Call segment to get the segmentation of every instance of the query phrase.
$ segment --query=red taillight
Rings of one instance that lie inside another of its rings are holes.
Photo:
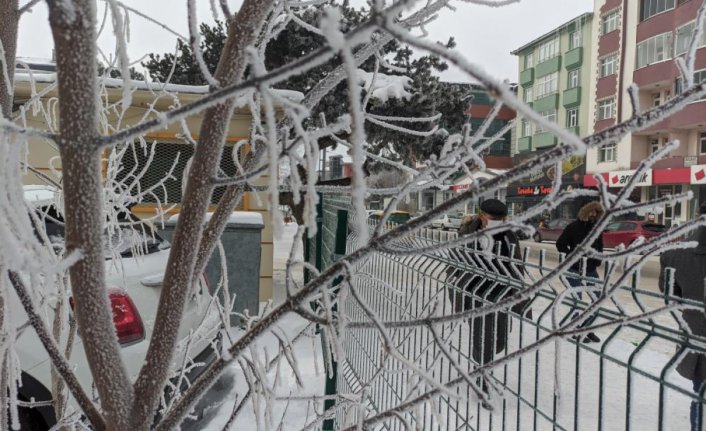
[[[123,289],[113,288],[108,290],[109,297],[113,314],[114,325],[119,343],[123,345],[142,340],[146,337],[143,324],[138,311],[130,297]],[[73,310],[74,304],[73,298],[70,298],[70,304]]]

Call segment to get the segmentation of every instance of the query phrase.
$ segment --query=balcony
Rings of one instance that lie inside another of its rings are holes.
[[[583,47],[578,47],[566,52],[564,59],[565,65],[563,66],[567,69],[580,67],[582,63],[583,51]]]
[[[572,127],[567,127],[567,129],[566,130],[576,135],[577,136],[581,137],[580,132],[580,128],[579,126],[576,126]]]
[[[688,104],[681,110],[658,123],[648,128],[638,132],[635,134],[645,135],[677,129],[687,130],[691,130],[703,127],[706,122],[706,117],[704,114],[706,111],[706,99],[702,99]]]
[[[519,84],[523,86],[525,86],[532,83],[534,79],[534,68],[527,68],[520,73]]]
[[[544,112],[556,109],[559,105],[558,106],[559,95],[556,93],[541,98],[536,100],[533,104],[532,108],[537,112]]]
[[[563,93],[563,107],[569,107],[578,106],[581,102],[581,86],[565,90]]]
[[[533,137],[534,149],[538,150],[541,149],[551,147],[557,144],[557,138],[550,132],[543,132],[545,133],[535,134]]]
[[[559,71],[561,66],[561,56],[556,56],[541,63],[537,64],[535,72],[535,77],[540,77],[555,72]]]
[[[531,151],[532,149],[532,137],[530,136],[525,136],[527,137],[522,137],[518,139],[517,145],[517,149],[518,153],[527,152]]]

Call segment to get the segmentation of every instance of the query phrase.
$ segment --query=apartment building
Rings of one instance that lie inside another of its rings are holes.
[[[686,52],[695,24],[697,13],[704,0],[595,0],[594,7],[593,33],[597,36],[593,48],[596,61],[591,69],[592,96],[590,104],[593,131],[599,131],[630,118],[633,108],[626,89],[634,82],[639,88],[639,102],[641,109],[657,106],[682,91],[684,84],[674,60]],[[706,200],[706,98],[690,104],[680,112],[648,129],[627,137],[617,144],[588,151],[586,169],[589,174],[601,174],[615,190],[623,186],[641,161],[669,141],[678,139],[682,145],[666,158],[657,162],[640,180],[639,185],[631,198],[635,201],[643,201],[658,196],[692,190],[696,198],[686,205],[665,206],[656,211],[656,220],[670,226],[694,217],[700,202]],[[699,81],[706,78],[706,35],[699,40],[696,58],[694,80]],[[596,182],[591,175],[585,175],[584,186],[595,186]]]
[[[589,108],[591,96],[590,90],[593,59],[593,12],[583,14],[539,37],[512,52],[518,57],[519,69],[518,95],[545,119],[559,124],[580,136],[586,135],[593,127],[593,115]],[[536,172],[530,177],[508,185],[507,200],[512,213],[519,213],[534,205],[552,191],[552,183],[557,173],[553,167]],[[517,126],[513,157],[516,162],[558,145],[557,136],[525,120],[520,120]],[[564,161],[561,174],[564,188],[582,187],[585,164],[584,158],[576,156]],[[561,205],[555,212],[556,217],[574,217],[582,202],[572,201]]]

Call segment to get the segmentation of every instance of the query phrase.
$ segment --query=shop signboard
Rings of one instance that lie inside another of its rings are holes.
[[[685,156],[684,159],[684,167],[690,167],[696,165],[698,162],[698,156]]]
[[[689,167],[691,171],[690,174],[690,184],[706,184],[706,165],[693,165]]]
[[[614,188],[620,188],[626,186],[636,171],[634,170],[626,170],[622,171],[613,171],[609,172],[608,181],[608,186]],[[650,169],[642,173],[640,177],[635,184],[638,186],[651,186],[653,183],[652,174],[652,170]]]

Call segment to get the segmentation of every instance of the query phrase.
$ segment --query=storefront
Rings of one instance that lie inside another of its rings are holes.
[[[510,184],[507,188],[507,201],[509,209],[511,215],[517,215],[522,213],[542,202],[545,197],[551,193],[556,175],[556,168],[552,166],[538,171],[523,180]],[[562,162],[562,177],[561,190],[571,190],[579,188],[583,188],[582,179],[585,166],[582,157],[573,156]],[[587,199],[581,198],[563,202],[555,209],[546,214],[550,218],[575,218],[581,206],[586,203]]]
[[[645,202],[662,197],[692,191],[695,198],[687,202],[661,205],[655,208],[652,215],[658,223],[664,224],[669,227],[680,224],[697,216],[700,202],[706,201],[706,165],[695,165],[687,167],[664,169],[649,169],[637,180],[635,191],[631,197],[634,202]],[[601,174],[613,192],[617,192],[621,188],[625,186],[635,173],[635,170],[605,172]],[[597,183],[592,175],[585,175],[584,180],[584,187],[596,187]],[[639,214],[640,217],[647,217],[647,214]]]

